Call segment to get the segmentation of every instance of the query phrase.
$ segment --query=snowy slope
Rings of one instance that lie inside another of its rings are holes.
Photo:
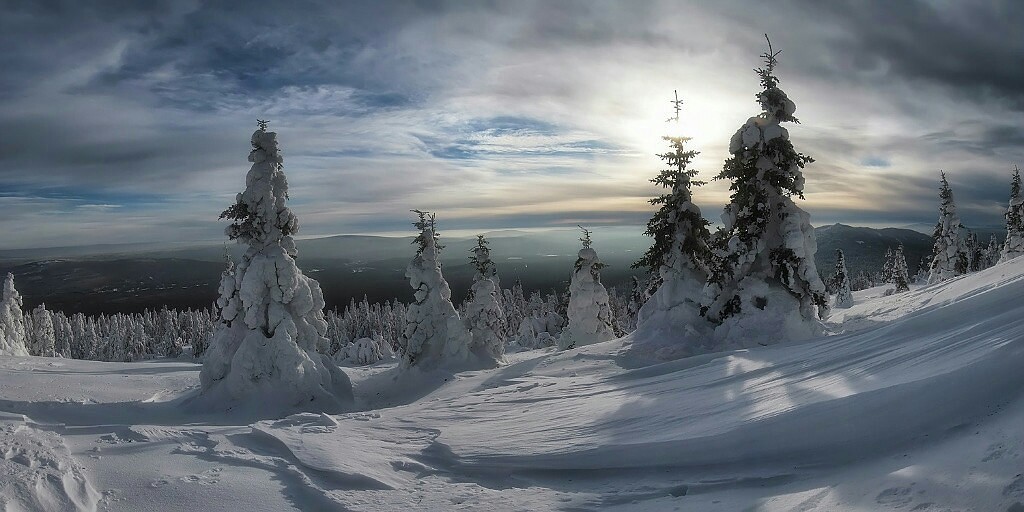
[[[1018,512],[1024,510],[1024,312],[1024,258],[968,276],[885,298],[879,289],[856,293],[854,307],[834,312],[828,327],[836,334],[820,339],[646,366],[627,356],[628,337],[567,352],[539,351],[519,353],[502,369],[456,374],[399,375],[393,365],[350,370],[361,412],[333,416],[310,414],[258,421],[191,414],[179,403],[197,383],[197,368],[185,362],[117,364],[29,358],[0,359],[0,455],[37,438],[46,458],[63,461],[55,471],[68,486],[51,485],[42,490],[83,510],[92,510],[98,498],[104,510],[292,510],[762,510],[974,510]],[[45,505],[22,485],[7,508],[66,510],[72,507]],[[9,472],[19,462],[5,456],[0,467]]]

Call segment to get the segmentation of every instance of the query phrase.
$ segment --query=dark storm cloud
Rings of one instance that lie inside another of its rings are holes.
[[[1020,152],[1024,147],[1024,126],[1002,124],[1001,121],[994,120],[989,124],[983,124],[973,123],[948,130],[925,134],[923,138],[943,146],[954,146],[978,154],[986,156],[999,155],[1006,150]]]
[[[228,120],[260,99],[271,103],[282,89],[330,84],[353,84],[333,106],[338,114],[358,114],[408,105],[411,97],[386,89],[387,76],[374,76],[355,61],[373,38],[384,37],[401,22],[433,11],[415,6],[393,10],[375,3],[308,3],[306,8],[282,9],[271,3],[248,2],[241,6],[222,2],[27,2],[6,2],[0,28],[0,45],[19,50],[0,53],[1,74],[0,111],[0,180],[18,181],[36,175],[42,179],[67,179],[97,185],[127,183],[143,184],[152,179],[173,181],[229,164],[221,152],[238,133],[224,133],[222,121],[190,115],[186,110],[225,111]]]
[[[125,50],[120,65],[97,76],[91,87],[102,89],[121,86],[147,87],[164,101],[201,110],[216,108],[216,100],[211,93],[228,94],[238,93],[259,98],[285,88],[315,85],[342,85],[355,89],[354,100],[363,106],[380,107],[400,106],[410,103],[416,90],[431,86],[429,82],[415,82],[414,70],[428,67],[443,68],[446,56],[439,55],[435,62],[397,58],[392,71],[380,66],[377,59],[390,59],[391,55],[381,54],[380,49],[388,45],[388,39],[407,22],[434,15],[438,9],[418,3],[352,2],[295,2],[284,8],[279,2],[206,2],[181,16],[157,23]]]
[[[1024,3],[1014,0],[995,0],[983,2],[933,2],[913,1],[831,2],[801,1],[800,7],[813,14],[815,20],[835,25],[843,33],[827,38],[824,50],[831,56],[830,62],[842,65],[831,68],[836,75],[854,78],[857,73],[874,74],[881,71],[892,77],[942,85],[953,89],[963,100],[970,102],[986,96],[1024,111],[1024,66],[1020,65],[1024,49],[1024,38],[1019,36],[1024,20]]]

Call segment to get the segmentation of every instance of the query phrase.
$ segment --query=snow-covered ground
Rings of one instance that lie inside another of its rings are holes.
[[[339,415],[302,414],[280,419],[253,419],[250,411],[215,415],[198,413],[187,402],[198,386],[198,365],[181,362],[104,363],[14,356],[0,360],[0,499],[4,510],[494,510],[787,511],[791,510],[1024,511],[1024,257],[979,273],[885,297],[879,288],[856,293],[854,307],[832,313],[829,337],[645,366],[629,356],[629,337],[560,353],[551,349],[512,354],[503,368],[457,374],[400,374],[394,364],[346,370],[352,378],[359,412]]]

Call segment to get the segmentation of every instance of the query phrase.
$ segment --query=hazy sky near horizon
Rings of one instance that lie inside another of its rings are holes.
[[[249,139],[257,118],[269,119],[283,148],[292,201],[304,235],[411,231],[411,207],[437,211],[441,230],[592,225],[643,225],[653,210],[646,200],[659,191],[646,181],[656,174],[673,89],[685,100],[681,127],[701,153],[694,165],[704,180],[720,171],[730,136],[758,109],[756,68],[767,31],[781,54],[777,72],[803,124],[788,126],[796,149],[817,159],[806,170],[806,208],[814,224],[901,225],[936,221],[938,169],[947,171],[966,225],[1001,224],[1013,165],[1024,162],[1024,3],[1016,1],[786,2],[531,1],[289,2],[45,2],[0,0],[0,67],[0,222],[5,248],[220,238],[224,225],[216,219],[244,186]],[[716,222],[728,197],[728,183],[714,182],[695,193],[706,217]]]

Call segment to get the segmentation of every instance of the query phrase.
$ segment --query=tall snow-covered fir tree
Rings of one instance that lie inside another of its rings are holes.
[[[921,284],[927,284],[930,270],[929,271],[929,266],[931,262],[932,258],[927,255],[922,257],[919,263],[918,270],[914,277],[914,282]]]
[[[416,254],[406,269],[406,276],[415,292],[414,301],[408,308],[405,331],[400,339],[404,367],[434,368],[440,366],[462,366],[470,362],[471,354],[469,350],[471,338],[451,300],[451,290],[442,273],[439,252],[443,247],[438,243],[439,235],[436,230],[434,214],[414,209],[419,218],[413,225],[420,231],[414,242],[417,246]]]
[[[623,325],[620,325],[627,333],[635,330],[639,315],[639,311],[651,296],[647,292],[647,285],[641,282],[637,276],[631,276],[631,289],[626,307],[627,322]]]
[[[974,272],[987,268],[987,246],[982,244],[979,239],[977,234],[973,231],[968,231],[968,235],[965,243],[966,247],[966,253],[968,260],[968,272]]]
[[[892,283],[896,285],[895,292],[898,293],[909,291],[909,285],[910,281],[908,267],[905,257],[904,248],[901,242],[893,254],[892,273]]]
[[[986,263],[985,268],[991,267],[998,263],[1000,258],[1001,247],[995,234],[992,234],[985,252]]]
[[[637,318],[637,329],[641,338],[646,334],[678,337],[692,330],[692,325],[707,323],[700,315],[700,302],[707,279],[708,263],[710,259],[708,221],[704,219],[699,208],[693,203],[691,188],[702,185],[701,181],[693,180],[698,171],[687,168],[698,152],[685,147],[688,137],[667,135],[662,137],[668,144],[670,150],[657,156],[667,165],[651,182],[667,189],[667,193],[650,200],[652,205],[660,205],[659,209],[649,221],[644,234],[652,238],[652,245],[633,267],[647,269],[654,292],[640,308]],[[667,121],[677,126],[682,102],[677,96],[673,103],[676,114]]]
[[[714,334],[723,345],[743,347],[789,339],[806,338],[823,332],[819,319],[828,308],[827,293],[815,266],[816,243],[809,215],[795,204],[792,196],[803,198],[804,184],[803,167],[814,160],[795,150],[783,122],[795,122],[795,103],[778,87],[779,81],[775,74],[778,54],[769,44],[768,51],[762,55],[765,66],[756,70],[763,90],[755,96],[763,111],[748,120],[731,138],[729,149],[731,156],[716,179],[731,180],[731,199],[722,216],[724,226],[712,240],[713,262],[708,285],[704,291],[703,310],[708,319],[719,325]]]
[[[894,283],[894,260],[895,252],[891,247],[887,247],[886,251],[883,257],[884,261],[880,275],[882,283]]]
[[[232,221],[225,231],[228,238],[249,246],[237,267],[222,276],[219,304],[222,321],[206,354],[200,376],[203,395],[215,402],[245,401],[261,407],[280,407],[326,411],[343,410],[353,404],[350,380],[328,357],[317,352],[317,347],[327,344],[323,294],[317,281],[304,275],[294,262],[297,252],[292,235],[298,231],[298,219],[287,206],[288,187],[276,133],[267,130],[266,122],[261,121],[251,138],[252,149],[248,158],[252,165],[246,177],[246,188],[220,217]]]
[[[964,242],[960,234],[962,227],[960,220],[957,214],[953,193],[946,178],[944,172],[940,172],[941,177],[940,196],[939,220],[933,233],[933,258],[929,266],[930,270],[928,280],[930,284],[947,280],[959,275],[965,274],[968,270],[968,259]]]
[[[1007,231],[999,261],[1007,261],[1024,254],[1024,196],[1022,196],[1020,170],[1015,165],[1011,186],[1011,192],[1009,205],[1005,214],[1006,226]]]
[[[842,250],[836,249],[836,255],[837,259],[831,279],[836,291],[836,296],[834,300],[834,308],[848,308],[853,305],[853,300],[849,273],[846,266],[845,256]]]
[[[51,312],[46,309],[45,304],[41,304],[32,311],[32,328],[29,334],[29,350],[32,355],[47,357],[54,357],[56,354],[55,350],[56,342],[54,326],[53,320]]]
[[[600,270],[605,266],[598,257],[597,253],[592,247],[591,231],[581,227],[583,235],[580,239],[582,246],[578,253],[569,289],[569,301],[567,313],[568,325],[563,329],[558,342],[560,349],[564,350],[614,339],[613,314],[611,310],[607,291],[601,282]]]
[[[237,284],[237,276],[234,263],[225,249],[225,269],[222,273],[218,291],[218,297],[215,302],[215,306],[219,314],[219,319],[220,323],[230,328],[232,324],[242,309]]]
[[[471,249],[470,262],[475,270],[469,302],[466,311],[465,323],[471,334],[470,351],[481,360],[501,361],[504,355],[507,338],[505,334],[505,317],[498,298],[500,291],[497,285],[497,273],[495,265],[491,259],[487,239],[482,235],[478,235],[476,246]]]
[[[14,286],[14,277],[13,273],[8,273],[5,280],[0,298],[0,355],[26,356],[30,354],[26,344],[26,329],[23,310],[23,299]]]
[[[56,313],[52,315],[55,329],[55,355],[59,357],[68,358],[74,357],[71,347],[73,340],[72,330],[69,318],[61,313]]]

